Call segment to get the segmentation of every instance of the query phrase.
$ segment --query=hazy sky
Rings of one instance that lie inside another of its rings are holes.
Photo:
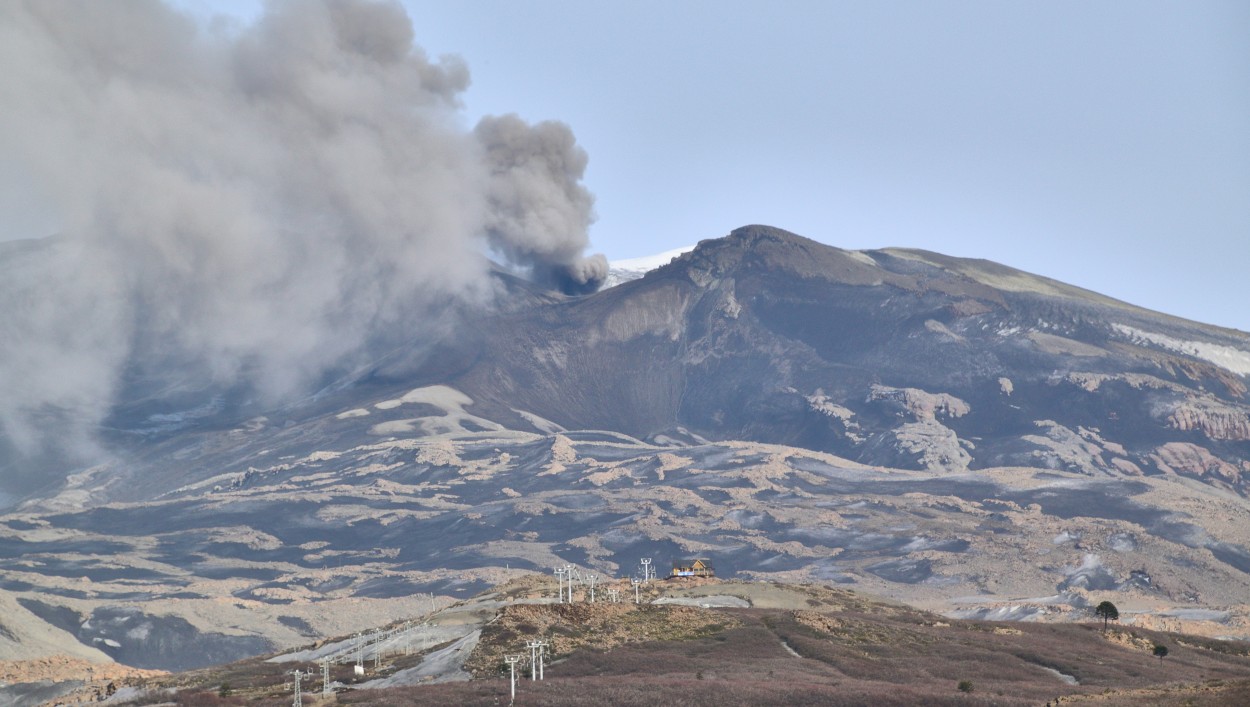
[[[482,115],[516,112],[528,120],[556,119],[567,122],[591,157],[585,183],[597,196],[592,245],[613,259],[645,255],[721,235],[748,222],[776,225],[842,248],[917,247],[960,256],[987,258],[1187,318],[1249,330],[1250,160],[1250,2],[877,2],[608,2],[406,2],[419,44],[433,56],[455,52],[468,63],[473,82],[463,97],[468,125]],[[221,10],[247,19],[259,4],[182,1],[203,15]]]

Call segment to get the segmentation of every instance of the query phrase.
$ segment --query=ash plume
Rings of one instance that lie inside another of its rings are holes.
[[[465,126],[459,97],[469,84],[469,71],[458,57],[431,59],[415,44],[412,23],[398,3],[352,0],[272,2],[251,26],[205,30],[183,14],[152,0],[111,3],[21,0],[0,5],[0,186],[21,184],[23,192],[0,203],[27,197],[55,214],[57,238],[0,244],[0,455],[92,449],[93,430],[108,414],[124,371],[163,362],[180,365],[195,384],[244,382],[273,400],[303,389],[325,371],[360,355],[367,343],[398,329],[417,335],[430,311],[450,300],[486,304],[492,296],[486,255],[497,254],[551,286],[579,292],[597,288],[606,266],[601,256],[584,258],[594,199],[581,183],[587,159],[567,127],[554,121],[531,125],[514,116],[484,118],[474,130]],[[0,233],[1,240],[42,234]]]
[[[601,255],[585,259],[581,254],[585,247],[584,234],[592,217],[593,196],[577,181],[587,165],[587,154],[576,145],[572,132],[563,124],[549,121],[531,127],[513,114],[496,118],[488,117],[479,122],[473,132],[485,149],[491,172],[488,194],[490,218],[487,225],[492,246],[509,260],[529,267],[536,280],[570,294],[594,292],[607,276],[607,260]]]

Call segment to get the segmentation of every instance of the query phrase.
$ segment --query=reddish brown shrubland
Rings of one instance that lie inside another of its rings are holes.
[[[730,614],[739,624],[702,637],[619,645],[609,650],[580,650],[547,668],[547,681],[519,683],[517,705],[698,705],[1039,705],[1063,695],[1065,700],[1088,699],[1099,705],[1184,704],[1220,706],[1250,704],[1250,664],[1243,644],[1214,642],[1209,648],[1151,631],[1135,631],[1135,639],[1175,645],[1163,667],[1148,654],[1104,638],[1098,627],[1082,625],[1006,624],[968,621],[932,622],[901,612],[865,613],[847,611],[818,618],[804,611],[758,610],[702,610],[709,614]],[[487,704],[506,703],[507,681],[497,679],[340,696],[343,704]],[[1068,685],[1043,666],[1081,679],[1082,685]],[[964,681],[971,683],[972,693],[958,689]],[[785,643],[801,655],[798,659],[786,649]]]
[[[1040,705],[1062,696],[1065,704],[1239,707],[1250,703],[1250,644],[1216,641],[1122,626],[1104,633],[1100,625],[1008,623],[948,620],[896,605],[870,601],[845,593],[813,591],[805,609],[710,609],[676,606],[635,606],[631,604],[507,605],[486,629],[468,664],[484,679],[381,690],[344,690],[327,705],[506,705],[508,680],[490,675],[504,653],[528,653],[523,642],[536,636],[550,639],[555,650],[543,682],[521,681],[516,705],[643,705],[732,707],[739,705]],[[271,664],[259,659],[161,678],[149,685],[182,689],[171,701],[187,705],[290,705],[288,664]],[[422,656],[388,656],[384,670],[391,671],[417,664]],[[335,666],[335,679],[351,683],[351,666]],[[1169,646],[1168,660],[1160,662],[1149,649],[1157,644]],[[229,683],[233,694],[224,700],[215,694],[222,683]],[[1081,684],[1071,686],[1047,668],[1077,678]],[[305,704],[316,705],[319,675]]]

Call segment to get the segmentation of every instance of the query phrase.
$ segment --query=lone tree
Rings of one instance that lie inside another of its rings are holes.
[[[1169,651],[1168,647],[1160,644],[1155,644],[1153,650],[1153,654],[1159,657],[1161,664],[1162,664],[1164,658],[1168,655]]]
[[[1102,601],[1095,609],[1095,615],[1104,619],[1104,633],[1107,629],[1107,622],[1110,620],[1118,620],[1119,616],[1118,610],[1114,604],[1109,601]]]

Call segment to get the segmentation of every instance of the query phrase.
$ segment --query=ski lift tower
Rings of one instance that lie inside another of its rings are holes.
[[[292,707],[302,707],[301,679],[307,675],[297,668],[292,674],[293,676],[293,689],[294,693]]]
[[[545,644],[540,640],[529,640],[526,645],[531,651],[531,681],[538,680],[539,663],[540,661],[538,650]]]
[[[641,561],[643,572],[643,582],[649,582],[652,576],[651,571],[652,558],[642,558]]]
[[[540,682],[544,680],[545,657],[547,648],[550,644],[548,640],[538,639],[535,641],[537,649],[537,678]]]
[[[566,568],[556,567],[554,571],[558,581],[559,593],[558,603],[564,603],[564,576],[567,572]]]
[[[589,588],[589,594],[588,603],[595,603],[595,588],[598,581],[598,574],[591,572],[586,574],[586,582]]]
[[[356,633],[356,656],[354,668],[354,674],[358,676],[363,676],[365,672],[364,663],[364,644],[367,639],[363,633]]]
[[[428,592],[417,595],[418,598],[425,598],[429,600],[430,604],[430,614],[435,613],[436,609],[435,600],[434,602],[435,596],[432,592]]]
[[[510,670],[511,696],[511,701],[515,702],[516,686],[516,672],[515,668],[517,663],[521,660],[522,656],[518,654],[513,655],[505,655],[503,659],[508,663]]]

